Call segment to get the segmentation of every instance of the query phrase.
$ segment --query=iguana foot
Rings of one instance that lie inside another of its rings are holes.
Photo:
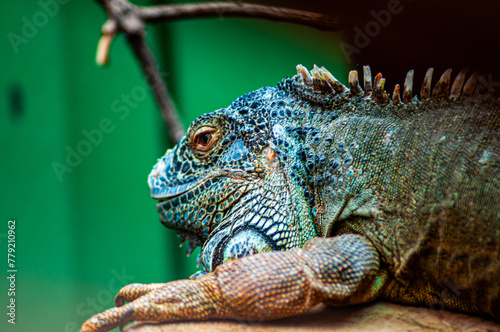
[[[181,280],[168,283],[147,285],[133,284],[122,289],[117,296],[116,304],[124,306],[110,309],[93,317],[84,323],[81,332],[103,332],[118,327],[122,328],[131,321],[152,321],[161,322],[185,320],[228,319],[259,321],[275,319],[303,314],[322,302],[340,304],[350,304],[366,302],[377,296],[385,285],[384,274],[380,272],[378,254],[371,243],[360,235],[347,234],[332,238],[315,238],[309,241],[303,249],[298,248],[283,252],[268,252],[246,257],[223,264],[213,272],[194,280]]]
[[[115,300],[118,307],[112,308],[94,316],[85,322],[80,332],[101,332],[108,331],[117,327],[121,329],[131,321],[175,321],[184,319],[204,320],[225,314],[218,301],[220,296],[213,279],[201,278],[194,280],[180,280],[168,283],[144,285],[140,284],[132,284],[121,289]],[[134,300],[127,305],[123,303]]]

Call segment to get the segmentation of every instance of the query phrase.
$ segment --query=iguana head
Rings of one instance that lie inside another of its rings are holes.
[[[162,223],[167,227],[177,230],[183,240],[189,240],[188,254],[199,245],[203,245],[202,254],[203,263],[208,270],[228,260],[263,251],[286,249],[302,245],[316,233],[310,214],[309,204],[304,195],[299,175],[302,167],[293,161],[298,158],[294,153],[295,143],[286,136],[286,121],[278,120],[288,117],[287,113],[303,111],[282,88],[263,88],[236,99],[229,107],[201,116],[192,123],[186,135],[175,148],[166,152],[154,167],[148,178],[152,197],[159,200],[157,207]]]

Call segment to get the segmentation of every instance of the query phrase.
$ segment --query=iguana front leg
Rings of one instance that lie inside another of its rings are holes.
[[[332,238],[312,238],[303,249],[298,248],[283,252],[269,252],[246,257],[219,266],[215,271],[195,280],[180,280],[165,284],[131,285],[122,289],[117,297],[117,305],[122,304],[126,301],[133,301],[121,307],[113,308],[95,316],[85,322],[81,330],[86,332],[106,331],[132,321],[164,321],[220,319],[240,319],[256,321],[275,319],[302,314],[308,311],[321,302],[332,304],[352,304],[366,302],[376,297],[383,290],[387,275],[380,270],[378,253],[370,242],[360,235],[346,234]]]

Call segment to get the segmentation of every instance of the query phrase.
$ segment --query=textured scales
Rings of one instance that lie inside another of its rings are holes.
[[[356,71],[349,72],[349,89],[324,68],[315,67],[310,72],[299,64],[296,77],[284,80],[274,88],[263,88],[238,98],[229,107],[199,117],[178,145],[157,162],[148,179],[163,224],[178,231],[182,238],[189,241],[188,251],[203,245],[200,260],[204,267],[196,280],[181,280],[166,284],[130,285],[121,290],[115,300],[117,306],[93,317],[84,324],[81,331],[106,331],[134,320],[170,321],[211,318],[265,320],[302,314],[321,302],[336,305],[364,303],[379,297],[402,303],[450,309],[500,318],[500,102],[492,96],[479,95],[485,88],[480,85],[480,74],[474,73],[467,79],[465,69],[451,82],[451,70],[447,70],[432,89],[432,68],[426,73],[419,98],[413,96],[413,70],[405,78],[403,92],[398,84],[391,95],[385,91],[385,80],[380,73],[372,79],[370,67],[363,67],[363,89]]]

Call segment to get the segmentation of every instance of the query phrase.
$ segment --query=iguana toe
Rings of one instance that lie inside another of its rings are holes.
[[[118,292],[115,298],[114,302],[116,307],[121,307],[127,302],[131,302],[142,296],[147,294],[154,290],[158,289],[165,286],[167,284],[161,283],[146,284],[134,283],[136,284],[131,284],[124,287]]]

